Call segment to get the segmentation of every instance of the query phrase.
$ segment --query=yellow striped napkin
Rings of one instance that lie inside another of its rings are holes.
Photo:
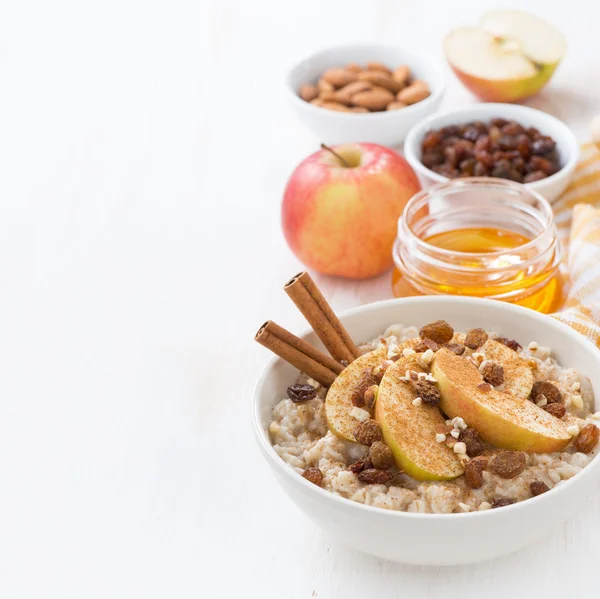
[[[560,238],[567,249],[566,262],[569,286],[565,309],[552,317],[567,324],[587,337],[600,347],[600,150],[592,143],[583,146],[581,160],[577,166],[573,180],[562,196],[554,205],[555,218]]]

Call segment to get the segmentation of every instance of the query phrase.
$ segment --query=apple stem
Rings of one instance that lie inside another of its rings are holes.
[[[321,142],[321,148],[329,152],[339,160],[343,167],[350,168],[350,164],[339,154],[336,152],[331,148],[325,144]]]

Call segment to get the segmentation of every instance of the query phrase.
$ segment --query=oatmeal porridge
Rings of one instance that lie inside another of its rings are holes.
[[[273,410],[269,431],[274,450],[296,472],[326,490],[356,502],[387,509],[412,512],[447,514],[498,508],[548,492],[583,469],[598,453],[600,413],[594,413],[594,395],[590,382],[573,368],[562,368],[552,356],[552,350],[532,342],[526,347],[481,328],[458,334],[443,320],[419,328],[394,324],[373,341],[359,345],[360,356],[343,370],[329,389],[304,375],[288,389],[288,397],[278,402]]]

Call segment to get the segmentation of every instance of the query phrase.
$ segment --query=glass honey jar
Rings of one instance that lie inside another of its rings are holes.
[[[487,178],[454,179],[437,185],[414,195],[406,206],[398,225],[398,235],[393,251],[395,266],[392,277],[393,292],[396,297],[443,294],[472,296],[508,301],[545,313],[550,313],[560,308],[564,301],[564,281],[559,269],[562,258],[562,248],[558,239],[551,206],[541,195],[520,184],[507,180]]]

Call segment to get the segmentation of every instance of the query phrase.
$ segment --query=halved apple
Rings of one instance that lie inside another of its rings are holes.
[[[326,417],[328,426],[332,433],[341,438],[349,441],[356,442],[353,431],[360,422],[352,416],[351,412],[354,407],[351,400],[353,392],[359,383],[365,369],[379,365],[387,358],[387,348],[383,347],[372,351],[359,357],[348,365],[334,381],[327,393],[325,404]]]
[[[471,362],[444,348],[436,353],[431,365],[431,373],[437,380],[442,397],[440,407],[450,417],[462,417],[469,427],[473,427],[485,441],[501,448],[533,452],[548,453],[562,450],[572,439],[564,423],[531,402],[494,389],[484,390],[479,387],[483,382],[480,372]]]
[[[450,32],[443,43],[447,60],[458,77],[468,89],[485,101],[515,102],[536,94],[549,80],[566,52],[566,42],[564,36],[552,25],[532,14],[513,10],[495,10],[485,14],[477,27],[462,27]]]
[[[407,370],[425,372],[416,355],[401,358],[387,369],[379,387],[377,401],[375,407],[375,417],[381,426],[384,440],[392,451],[396,464],[410,476],[418,480],[450,480],[461,475],[465,471],[456,454],[444,444],[436,441],[436,427],[446,424],[438,407],[422,404],[416,407],[412,402],[417,396],[412,384],[402,380]]]

